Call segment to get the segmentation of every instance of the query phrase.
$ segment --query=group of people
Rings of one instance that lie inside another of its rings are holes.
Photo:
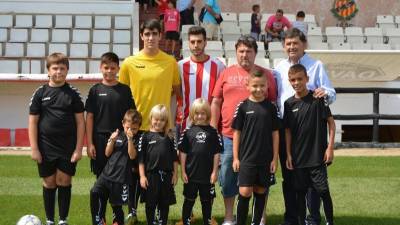
[[[328,105],[335,100],[335,94],[322,63],[312,58],[304,51],[307,45],[306,37],[300,30],[293,28],[287,30],[284,37],[284,47],[288,57],[272,71],[254,64],[257,51],[256,39],[250,36],[242,36],[236,42],[237,64],[226,68],[222,62],[206,54],[207,36],[204,27],[194,26],[189,29],[188,39],[191,56],[178,62],[159,48],[162,30],[159,20],[144,21],[140,28],[140,36],[145,46],[137,55],[126,58],[120,68],[118,56],[110,52],[101,57],[100,71],[103,75],[102,81],[91,88],[84,106],[78,91],[66,82],[69,65],[68,58],[60,53],[52,53],[47,59],[49,83],[41,86],[34,92],[29,108],[29,135],[32,151],[32,159],[37,161],[39,175],[43,181],[43,195],[47,224],[55,224],[55,196],[58,191],[59,225],[68,224],[67,220],[71,196],[71,185],[77,163],[82,156],[83,139],[86,130],[88,155],[91,159],[91,168],[97,179],[90,192],[92,225],[104,225],[107,200],[113,208],[113,224],[133,224],[137,219],[136,212],[139,199],[145,203],[147,224],[167,224],[169,207],[176,203],[174,187],[178,179],[178,167],[180,163],[183,187],[182,224],[190,225],[193,206],[198,193],[200,197],[204,225],[212,223],[212,207],[216,194],[214,185],[218,179],[221,189],[225,208],[223,225],[246,224],[250,197],[254,197],[252,224],[265,223],[264,211],[270,187],[275,181],[274,175],[280,161],[283,178],[282,186],[285,203],[284,224],[319,224],[321,219],[319,214],[320,200],[322,198],[327,224],[333,224],[333,208],[328,186],[326,165],[332,163],[335,126]],[[182,118],[179,123],[179,139],[170,130],[175,126],[173,113],[177,104],[171,100],[174,95],[178,100],[178,111]],[[122,207],[128,203],[129,213],[125,219]],[[306,198],[309,206],[310,216],[306,218]],[[236,220],[234,216],[234,205],[236,195],[237,199]]]

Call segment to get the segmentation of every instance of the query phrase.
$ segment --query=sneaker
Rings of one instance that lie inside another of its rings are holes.
[[[46,225],[54,225],[55,224],[54,221],[47,220],[46,223]]]
[[[60,220],[58,223],[58,225],[68,225],[67,220]]]
[[[134,215],[131,213],[129,213],[126,218],[125,221],[126,225],[134,225],[136,224],[138,220],[136,215]]]
[[[236,225],[236,221],[225,221],[220,225]]]

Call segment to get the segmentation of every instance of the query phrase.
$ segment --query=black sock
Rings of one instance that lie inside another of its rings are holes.
[[[57,188],[49,188],[43,187],[43,195],[44,205],[46,217],[47,220],[52,221],[54,222],[55,206],[55,200],[56,192]]]
[[[158,206],[159,208],[159,224],[162,225],[167,225],[168,219],[169,210],[169,206],[164,206],[162,207]]]
[[[155,211],[156,207],[154,206],[148,206],[146,203],[145,212],[146,210],[146,215],[147,225],[154,225],[159,223],[156,220],[155,215]]]
[[[193,200],[189,200],[185,198],[182,208],[182,220],[184,225],[190,225],[190,221],[192,213],[192,211],[195,201]]]
[[[211,223],[212,204],[212,201],[210,200],[201,201],[202,210],[203,218],[203,224],[206,225],[210,225]]]
[[[249,205],[249,201],[251,197],[245,197],[240,194],[239,194],[238,198],[237,209],[237,225],[245,225],[246,223],[248,212]]]
[[[256,224],[256,225],[260,224],[261,219],[263,214],[264,209],[265,201],[266,194],[264,192],[263,194],[253,193],[254,197],[253,198],[253,211],[252,220],[252,224]]]
[[[330,193],[329,189],[325,192],[320,194],[322,199],[324,209],[326,220],[327,223],[332,224],[333,224],[333,204]]]
[[[307,191],[305,190],[303,191],[297,191],[297,205],[298,221],[299,225],[303,225],[305,224],[306,214],[306,193]]]
[[[113,225],[115,222],[119,225],[124,225],[124,213],[122,209],[122,206],[120,205],[115,205],[117,206],[112,206],[113,212]]]
[[[90,203],[92,219],[92,224],[95,225],[103,224],[103,222],[105,222],[105,213],[106,204],[103,203],[106,202],[107,202],[107,197],[105,196],[101,193],[95,192],[91,190],[90,195]]]
[[[66,220],[68,216],[70,206],[71,196],[71,185],[67,186],[58,186],[58,198],[59,216],[60,220]]]

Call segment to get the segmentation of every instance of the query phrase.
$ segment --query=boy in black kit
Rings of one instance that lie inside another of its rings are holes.
[[[138,147],[140,182],[142,188],[145,189],[142,200],[145,202],[147,224],[152,225],[157,224],[162,225],[166,225],[167,223],[169,211],[169,206],[176,203],[176,199],[174,191],[174,186],[177,181],[177,177],[178,159],[173,140],[172,135],[169,135],[169,113],[167,107],[160,104],[153,107],[150,113],[151,126],[150,131],[143,133],[140,138]],[[156,220],[155,215],[156,207],[158,211],[159,220]]]
[[[124,214],[122,209],[122,205],[127,204],[129,197],[129,188],[132,184],[132,161],[136,156],[137,154],[134,143],[134,139],[139,129],[142,118],[139,112],[130,108],[125,114],[122,122],[123,128],[123,132],[121,132],[117,129],[113,132],[108,140],[105,151],[105,155],[109,158],[102,172],[90,192],[90,199],[92,219],[92,225],[105,225],[105,203],[108,198],[113,209],[114,217],[113,224],[122,225],[124,224]]]
[[[265,93],[267,89],[267,80],[264,73],[257,71],[250,74],[247,83],[247,88],[250,93],[249,98],[239,103],[234,115],[232,126],[234,130],[233,139],[233,171],[238,172],[239,194],[237,206],[237,225],[245,225],[247,217],[250,197],[254,193],[253,204],[253,215],[251,224],[260,224],[263,211],[270,178],[276,171],[278,156],[278,148],[279,138],[277,112],[276,107],[270,102],[265,99]]]
[[[190,219],[194,203],[197,196],[197,192],[199,192],[203,216],[203,224],[207,225],[211,224],[212,201],[215,196],[215,189],[214,185],[218,176],[218,170],[219,156],[222,149],[222,144],[221,139],[216,129],[210,126],[211,111],[209,103],[205,100],[200,98],[195,100],[192,104],[189,115],[192,122],[192,126],[184,130],[179,141],[178,148],[180,152],[182,178],[184,183],[184,189],[183,193],[185,198],[182,208],[182,220],[184,225],[190,225]]]
[[[308,90],[306,85],[308,81],[306,69],[300,64],[296,64],[290,68],[288,74],[290,83],[296,92],[294,96],[285,101],[284,123],[286,128],[285,132],[286,136],[287,159],[286,164],[287,168],[294,171],[294,182],[297,195],[297,200],[298,220],[300,225],[305,224],[306,209],[305,196],[309,187],[314,188],[319,194],[323,202],[324,209],[327,225],[333,225],[333,205],[329,190],[326,165],[331,163],[333,159],[333,149],[335,130],[335,123],[329,107],[322,98],[313,98],[313,92]],[[329,128],[329,145],[327,142],[327,125]]]
[[[84,133],[85,129],[83,112],[84,108],[80,95],[77,89],[65,82],[69,67],[69,62],[67,57],[60,53],[54,53],[47,57],[46,64],[49,80],[48,84],[42,85],[36,90],[31,99],[29,111],[29,134],[30,146],[32,151],[31,156],[33,160],[37,161],[38,165],[39,176],[43,178],[43,198],[47,225],[54,225],[55,198],[57,189],[58,191],[59,225],[67,225],[67,219],[70,205],[71,195],[71,187],[72,176],[75,175],[77,162],[81,159]]]

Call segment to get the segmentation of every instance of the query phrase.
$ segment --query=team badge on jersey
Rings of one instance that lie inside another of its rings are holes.
[[[196,136],[197,143],[205,143],[206,137],[206,133],[204,132],[198,132],[196,135]]]

